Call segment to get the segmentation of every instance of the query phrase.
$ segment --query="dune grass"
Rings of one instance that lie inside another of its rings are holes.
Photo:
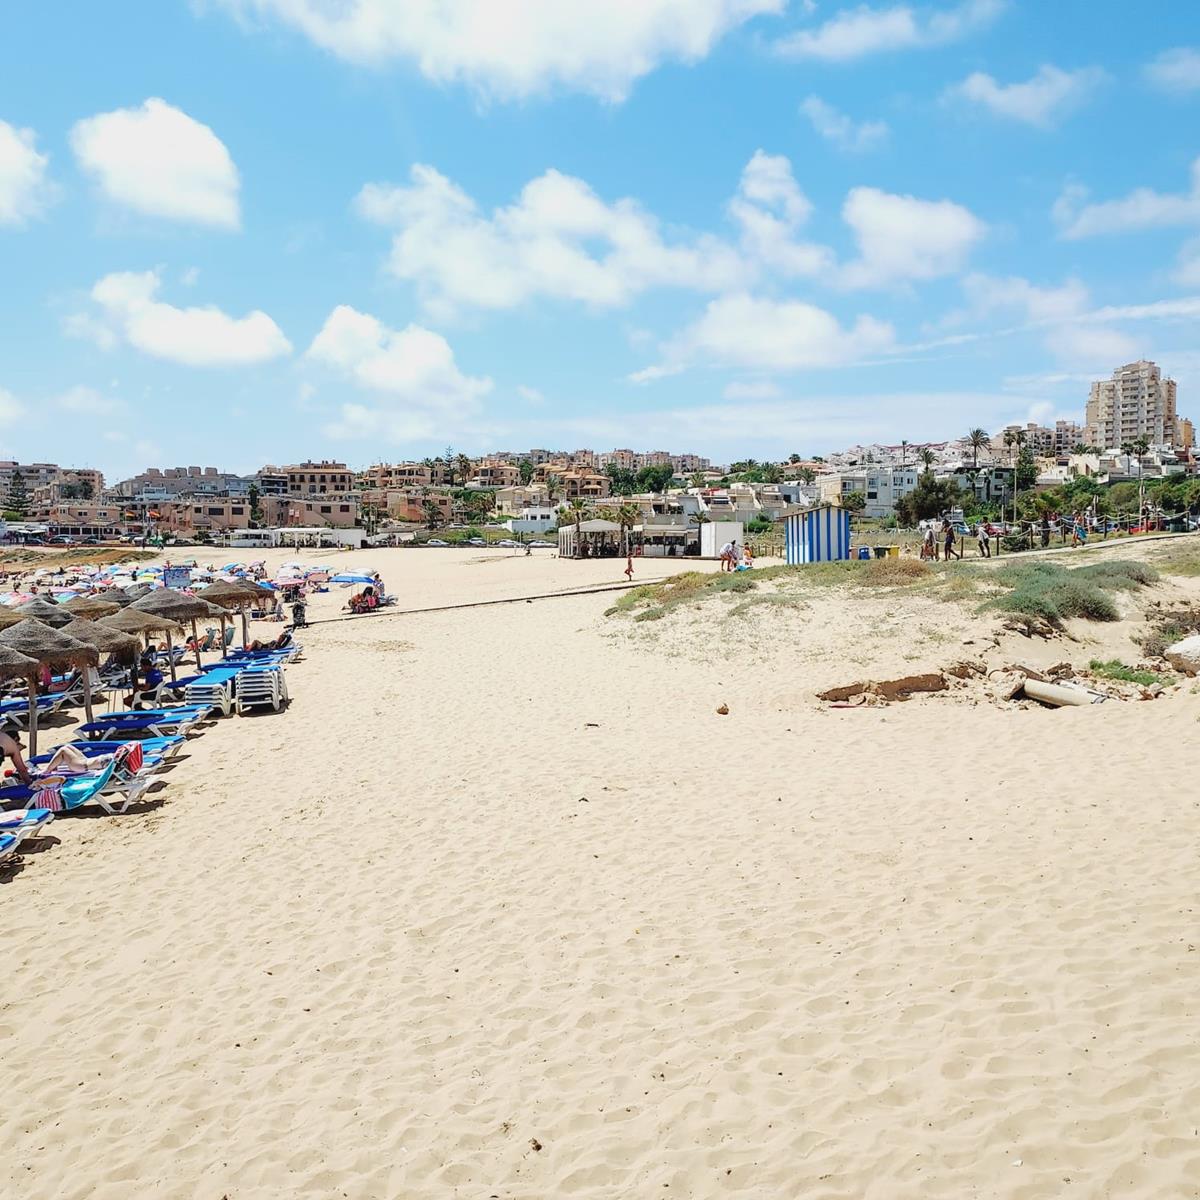
[[[1146,685],[1167,681],[1174,677],[1166,673],[1160,673],[1133,668],[1116,659],[1108,660],[1092,659],[1089,664],[1090,672],[1097,677]]]
[[[1117,560],[1110,562],[1099,562],[1071,570],[1049,562],[1022,562],[1003,567],[996,572],[995,581],[1003,590],[985,603],[985,608],[1038,618],[1060,628],[1064,619],[1078,618],[1101,622],[1116,621],[1120,614],[1110,592],[1134,590],[1158,581],[1158,574],[1144,563]]]

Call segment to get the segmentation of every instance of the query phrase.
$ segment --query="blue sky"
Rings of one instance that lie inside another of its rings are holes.
[[[1167,0],[1144,0],[1132,21],[1124,0],[947,0],[927,4],[765,0],[145,0],[114,6],[78,1],[16,7],[0,47],[0,455],[99,466],[114,479],[147,465],[216,464],[237,470],[325,453],[357,465],[455,449],[630,446],[694,451],[719,459],[813,453],[862,440],[917,441],[1082,412],[1088,381],[1135,357],[1154,357],[1179,380],[1180,411],[1197,416],[1200,367],[1200,7]]]

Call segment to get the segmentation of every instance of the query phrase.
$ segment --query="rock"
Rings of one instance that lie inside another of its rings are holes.
[[[973,676],[982,676],[986,674],[986,667],[983,663],[967,660],[954,663],[945,669],[946,673],[960,680],[965,680]]]
[[[1047,670],[1046,675],[1052,679],[1071,678],[1075,678],[1075,672],[1070,662],[1065,661],[1053,665]]]
[[[1165,689],[1163,684],[1159,683],[1154,683],[1146,689],[1149,692],[1150,696],[1155,698],[1163,693]]]
[[[1002,701],[1010,701],[1020,696],[1023,691],[1027,676],[1021,671],[1013,669],[992,671],[988,678],[988,692],[996,699]]]
[[[851,684],[832,688],[818,694],[818,699],[830,702],[843,702],[863,694],[869,685],[864,682],[856,682]]]
[[[729,715],[730,709],[726,704],[722,704],[716,709],[716,713],[720,715]]]
[[[1171,666],[1182,673],[1189,675],[1195,675],[1200,674],[1200,635],[1193,635],[1176,642],[1164,650],[1163,656]]]
[[[877,682],[871,685],[871,691],[889,700],[895,699],[902,700],[913,694],[920,693],[928,693],[946,690],[949,685],[944,675],[939,672],[909,676],[894,680]]]

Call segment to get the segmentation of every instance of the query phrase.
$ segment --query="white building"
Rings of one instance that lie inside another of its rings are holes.
[[[818,477],[822,501],[840,503],[849,495],[856,492],[862,494],[866,501],[861,514],[868,517],[885,517],[893,514],[896,502],[916,488],[921,469],[915,465],[889,467],[877,465],[870,465]]]
[[[1087,406],[1088,441],[1102,450],[1114,449],[1143,437],[1153,446],[1173,445],[1176,434],[1176,382],[1164,377],[1157,364],[1143,360],[1116,368],[1111,379],[1092,383]]]

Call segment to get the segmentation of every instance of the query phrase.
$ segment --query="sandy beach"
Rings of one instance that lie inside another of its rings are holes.
[[[1185,689],[1168,700],[1054,711],[920,699],[879,709],[832,710],[812,702],[813,689],[865,670],[863,657],[909,670],[959,652],[965,624],[942,629],[885,596],[853,606],[832,595],[796,612],[635,624],[605,616],[612,593],[421,613],[404,611],[620,583],[623,561],[570,562],[491,551],[427,550],[341,553],[336,564],[376,566],[399,601],[396,611],[307,629],[286,713],[227,719],[185,747],[152,806],[122,818],[64,818],[6,882],[0,1193],[36,1200],[347,1198],[739,1197],[832,1200],[1180,1199],[1200,1196],[1196,767],[1199,698]],[[313,621],[335,616],[347,593],[337,590],[309,605]],[[667,560],[637,563],[641,581],[680,568]]]

